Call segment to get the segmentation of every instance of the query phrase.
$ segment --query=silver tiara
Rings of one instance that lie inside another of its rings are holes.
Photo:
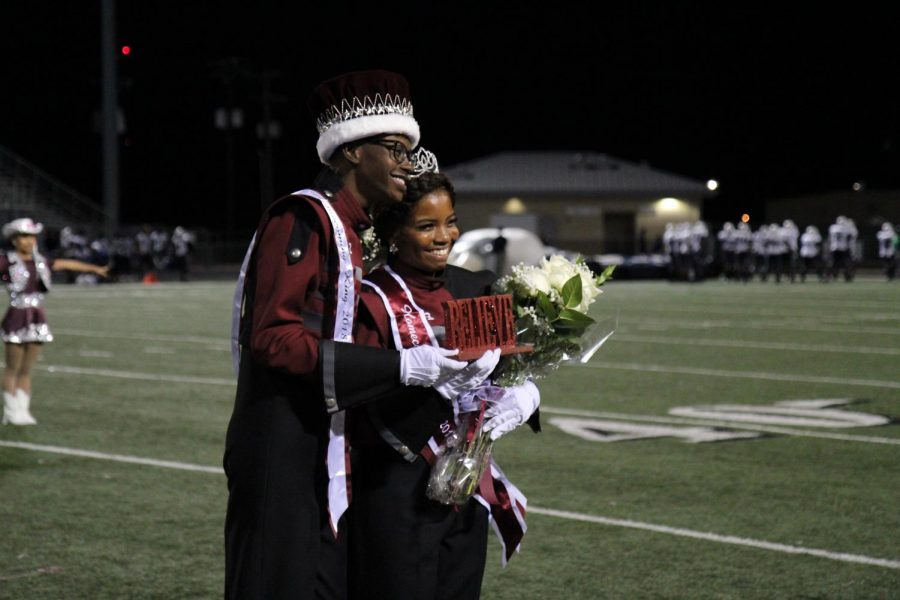
[[[335,124],[365,116],[392,114],[408,116],[413,116],[413,107],[411,101],[398,95],[392,96],[388,94],[383,96],[379,92],[373,99],[368,96],[361,98],[355,97],[351,100],[343,99],[340,106],[334,105],[324,110],[318,118],[316,123],[318,132],[323,133]]]
[[[410,160],[413,166],[413,177],[417,177],[426,172],[439,172],[438,163],[435,154],[420,146],[418,149],[411,153]]]

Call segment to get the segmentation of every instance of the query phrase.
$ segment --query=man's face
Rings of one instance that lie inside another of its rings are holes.
[[[382,205],[399,202],[403,199],[406,189],[406,183],[412,171],[412,165],[409,160],[409,153],[411,149],[411,142],[406,136],[394,134],[384,136],[366,141],[359,146],[359,161],[357,182],[360,193],[372,208]]]

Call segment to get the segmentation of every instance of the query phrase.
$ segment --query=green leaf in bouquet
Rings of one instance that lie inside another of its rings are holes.
[[[594,319],[583,313],[567,308],[560,311],[557,319],[553,321],[553,326],[558,329],[571,330],[582,330],[594,323]]]
[[[615,270],[616,265],[610,265],[603,270],[599,276],[595,277],[595,281],[596,285],[601,286],[607,280],[612,278],[613,271]]]
[[[551,301],[549,297],[546,293],[539,291],[537,295],[537,303],[540,310],[546,317],[551,322],[555,321],[558,316],[558,311]]]
[[[580,305],[582,300],[582,283],[580,274],[576,274],[566,281],[561,291],[561,296],[563,304],[566,309],[574,308]]]

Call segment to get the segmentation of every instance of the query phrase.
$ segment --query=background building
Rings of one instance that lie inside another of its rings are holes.
[[[554,152],[503,152],[443,169],[453,181],[458,197],[458,211],[463,230],[485,227],[521,227],[537,233],[546,244],[587,254],[608,253],[632,254],[654,251],[667,222],[694,221],[700,219],[703,199],[715,194],[704,182],[599,153],[558,151]]]

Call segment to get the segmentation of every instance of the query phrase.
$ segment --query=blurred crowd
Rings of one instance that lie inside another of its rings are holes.
[[[46,250],[58,258],[69,258],[99,265],[108,265],[110,269],[108,281],[134,281],[154,282],[165,271],[174,272],[180,280],[185,281],[189,279],[191,257],[196,245],[196,234],[179,225],[172,229],[146,224],[132,230],[123,230],[110,239],[100,233],[93,233],[67,226],[62,228],[55,237],[48,235]],[[70,282],[81,283],[94,283],[96,279],[89,281],[93,276],[85,273],[77,274],[72,273]]]
[[[713,240],[706,224],[702,221],[667,224],[662,239],[664,250],[670,260],[670,278],[674,280],[696,281],[704,279],[714,269],[726,280],[747,282],[754,279],[764,282],[771,280],[779,284],[783,280],[805,282],[808,276],[823,282],[841,279],[848,282],[853,280],[861,258],[861,246],[858,230],[853,220],[841,214],[823,233],[814,225],[806,226],[802,232],[792,220],[761,225],[754,232],[747,223],[724,223]],[[878,252],[884,275],[889,281],[896,277],[900,238],[892,223],[884,222],[877,233]]]

